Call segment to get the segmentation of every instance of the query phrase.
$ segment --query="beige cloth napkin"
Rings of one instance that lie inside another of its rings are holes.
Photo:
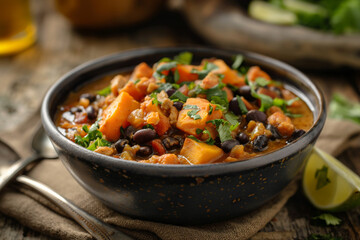
[[[294,195],[298,188],[298,181],[294,181],[290,184],[275,198],[260,208],[250,213],[235,219],[217,223],[199,226],[181,226],[138,220],[119,214],[108,208],[84,190],[68,173],[59,160],[44,160],[28,173],[29,176],[46,184],[65,197],[88,212],[108,223],[119,226],[121,230],[137,239],[247,239],[254,235],[268,223],[282,208],[290,197]],[[90,235],[44,198],[25,188],[17,190],[10,187],[0,195],[0,211],[5,214],[16,219],[24,225],[50,236],[62,239],[91,239]],[[350,122],[329,119],[318,141],[318,147],[332,154],[339,154],[348,147],[360,146],[360,126]],[[22,138],[23,143],[30,139]]]

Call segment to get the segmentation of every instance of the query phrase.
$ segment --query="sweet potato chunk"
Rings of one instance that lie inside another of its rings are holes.
[[[160,106],[155,105],[157,104],[152,103],[152,99],[148,99],[141,104],[140,108],[144,113],[144,120],[147,122],[143,125],[148,124],[152,124],[154,127],[157,134],[161,136],[164,135],[171,126],[170,123],[169,118],[165,116],[163,112],[160,108]]]
[[[216,110],[216,105],[210,103],[208,100],[199,98],[188,98],[183,108],[179,113],[178,121],[177,122],[176,127],[185,132],[192,135],[196,135],[196,129],[203,129],[207,126],[206,122],[210,120],[216,119],[220,119],[222,117],[222,113],[220,110]],[[183,109],[188,105],[193,105],[197,106],[199,110],[196,114],[200,116],[200,119],[195,119],[189,116],[188,112],[194,109]],[[214,109],[209,115],[210,105]]]
[[[186,138],[183,146],[179,154],[185,157],[193,164],[204,164],[211,163],[221,158],[224,154],[224,153],[221,148],[218,147],[214,145],[209,145],[205,143],[199,142],[197,142],[189,138]]]
[[[222,74],[224,75],[224,79],[223,77],[222,82],[226,84],[230,84],[236,86],[241,86],[245,85],[245,79],[237,74],[237,72],[229,67],[223,60],[218,59],[213,62],[213,63],[219,67],[211,72],[218,74]]]
[[[271,78],[267,73],[260,69],[260,67],[256,66],[252,66],[254,67],[250,67],[249,72],[248,70],[247,76],[250,81],[255,81],[256,79],[256,78],[260,77],[264,78],[268,80],[271,80]]]
[[[277,128],[279,132],[282,136],[287,137],[291,136],[295,129],[295,128],[290,118],[285,115],[284,113],[280,112],[276,112],[274,113],[268,117],[268,121],[269,123]]]
[[[121,126],[125,128],[128,124],[127,119],[128,115],[135,109],[139,108],[139,103],[131,96],[125,92],[121,92],[118,96],[103,112],[101,121],[99,123],[100,127],[99,130],[105,135],[107,140],[112,141],[116,141],[120,136],[120,128]]]
[[[192,69],[198,68],[198,66],[188,65],[178,65],[176,68],[179,74],[179,80],[176,82],[179,83],[187,81],[194,81],[198,79],[198,74],[190,72],[192,71]]]
[[[143,62],[136,66],[130,78],[130,80],[132,80],[134,81],[143,77],[151,78],[151,77],[153,74],[153,69],[144,62]]]

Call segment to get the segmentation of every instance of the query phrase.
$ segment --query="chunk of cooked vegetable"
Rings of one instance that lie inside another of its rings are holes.
[[[218,147],[214,145],[209,145],[205,143],[199,142],[196,141],[189,138],[186,138],[183,146],[179,154],[185,157],[193,164],[205,164],[214,162],[218,160],[223,157],[224,153],[221,148]]]
[[[216,104],[211,104],[208,100],[199,98],[188,98],[182,109],[179,113],[178,121],[176,125],[177,128],[189,134],[193,135],[197,135],[196,129],[203,129],[207,126],[207,122],[214,119],[218,119],[222,117],[222,113],[220,110],[216,110]],[[212,111],[210,115],[209,113],[211,105]]]
[[[138,108],[140,104],[131,96],[125,92],[121,92],[118,96],[104,111],[102,115],[101,121],[99,123],[100,126],[99,131],[103,133],[109,141],[116,141],[120,136],[120,127],[125,127],[129,124],[127,120],[128,115],[134,110]]]

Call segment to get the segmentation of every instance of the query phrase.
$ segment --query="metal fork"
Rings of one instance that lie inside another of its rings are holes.
[[[95,239],[104,240],[132,240],[135,239],[121,232],[115,228],[108,224],[103,222],[81,209],[65,198],[63,197],[47,186],[29,177],[23,175],[16,178],[16,182],[24,185],[39,193],[45,197],[65,212],[71,217],[93,236]]]

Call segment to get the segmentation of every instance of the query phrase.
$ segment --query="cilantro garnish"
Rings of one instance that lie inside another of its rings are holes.
[[[103,134],[98,130],[99,126],[99,123],[100,119],[94,123],[89,129],[87,125],[85,125],[81,128],[87,133],[87,135],[83,137],[79,136],[80,135],[75,136],[75,143],[84,147],[92,151],[94,151],[97,147],[102,146],[110,146],[111,144],[107,140],[103,139]]]
[[[202,142],[210,145],[214,145],[215,144],[215,140],[212,138],[210,133],[209,130],[205,129],[205,130],[200,129],[196,129],[196,134],[208,134],[209,137],[204,141],[199,140],[199,139],[192,135],[189,135],[188,138],[192,139],[198,142]]]
[[[155,104],[157,107],[159,104],[163,104],[159,101],[158,102],[157,95],[155,92],[152,92],[150,95],[150,96],[152,99],[152,104]]]
[[[195,120],[201,119],[201,116],[197,114],[200,110],[200,108],[196,105],[186,105],[182,108],[185,109],[192,109],[186,113],[189,117],[194,119]]]
[[[174,81],[177,82],[178,82],[180,78],[179,71],[176,69],[174,72]]]
[[[174,94],[170,96],[170,99],[174,101],[175,100],[180,100],[182,102],[187,102],[185,101],[189,98],[187,96],[183,94],[179,91],[177,90]]]
[[[242,64],[244,59],[243,55],[239,55],[241,54],[237,55],[234,57],[234,61],[232,65],[233,70],[234,69],[238,69],[241,65]]]
[[[197,136],[198,135],[202,133],[204,131],[201,129],[197,128],[196,131]]]
[[[134,82],[135,85],[140,82],[140,79],[136,79]]]
[[[238,104],[242,114],[246,114],[248,111],[246,106],[242,99],[238,95],[236,96],[238,103]]]
[[[154,131],[154,127],[150,124],[147,124],[143,126],[142,129],[153,129]]]
[[[106,96],[110,94],[111,92],[111,86],[108,86],[96,92],[96,94],[102,96]]]
[[[187,65],[191,64],[193,56],[193,54],[189,52],[181,52],[183,53],[178,53],[180,54],[174,57],[174,61],[178,62],[178,63]]]
[[[316,190],[318,190],[324,187],[328,184],[330,183],[330,179],[327,177],[328,171],[328,166],[327,168],[324,164],[323,167],[321,169],[317,169],[315,175],[316,180],[317,178]]]
[[[208,74],[210,72],[213,70],[217,69],[218,67],[218,66],[210,62],[208,62],[206,61],[204,65],[202,70],[192,69],[191,72],[192,73],[198,74],[199,79],[201,80],[205,78]]]
[[[223,142],[228,140],[233,139],[231,134],[231,130],[230,129],[232,125],[227,121],[222,119],[214,119],[216,120],[211,120],[206,123],[211,123],[215,125],[217,130],[219,134],[220,141]]]
[[[208,114],[211,115],[213,111],[213,107],[210,103],[209,105],[209,109]]]
[[[232,112],[228,112],[224,114],[226,120],[229,122],[233,125],[235,125],[239,123],[239,117],[232,113]]]
[[[255,79],[255,84],[260,87],[264,87],[268,85],[268,83],[269,85],[271,81],[268,80],[262,77],[259,77]]]
[[[320,215],[312,218],[312,219],[319,220],[324,220],[327,226],[328,225],[338,225],[340,224],[342,220],[331,214],[328,213],[324,213]]]

